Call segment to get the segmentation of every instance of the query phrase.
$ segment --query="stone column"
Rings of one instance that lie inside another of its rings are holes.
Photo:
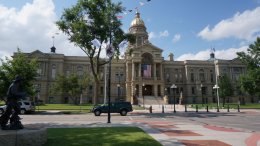
[[[160,65],[160,80],[163,80],[163,73],[162,62]]]
[[[153,64],[154,68],[153,72],[155,72],[153,74],[154,80],[157,80],[156,69],[156,63]]]
[[[129,79],[129,66],[127,62],[126,64],[126,81],[130,80]]]
[[[127,95],[126,100],[129,101],[133,102],[133,100],[131,92],[131,86],[128,82],[126,85],[126,97]]]
[[[139,84],[139,98],[143,99],[141,98],[143,98],[143,93],[142,88],[143,88],[142,84]]]
[[[132,81],[136,80],[135,79],[135,64],[136,63],[132,62]]]
[[[139,81],[141,78],[141,61],[139,64]]]
[[[157,97],[158,95],[158,85],[156,83],[154,86],[154,96]]]

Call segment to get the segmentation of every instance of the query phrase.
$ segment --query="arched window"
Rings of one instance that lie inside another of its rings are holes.
[[[149,53],[144,53],[142,56],[142,62],[141,71],[142,77],[146,77],[148,78],[152,77],[153,71],[152,73],[153,56]]]
[[[55,79],[56,77],[56,66],[57,65],[53,64],[52,67],[51,75],[52,79]]]
[[[200,81],[205,81],[205,76],[204,71],[205,70],[201,69],[199,71],[199,77]]]

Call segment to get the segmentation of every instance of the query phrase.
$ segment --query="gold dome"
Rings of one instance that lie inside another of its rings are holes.
[[[140,14],[141,13],[137,12],[135,18],[131,23],[131,27],[136,26],[145,26],[144,21],[140,18]]]

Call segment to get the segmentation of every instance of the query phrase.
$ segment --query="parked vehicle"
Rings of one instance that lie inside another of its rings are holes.
[[[0,114],[3,114],[6,109],[6,105],[2,105],[1,107],[0,105]]]
[[[21,113],[22,114],[29,113],[30,112],[34,112],[35,110],[35,103],[33,101],[29,101],[21,100],[23,101],[18,101],[19,105],[20,105]],[[3,114],[6,109],[6,105],[2,105],[4,106],[0,106],[0,114]]]
[[[120,113],[122,117],[123,116],[126,116],[128,112],[134,111],[133,110],[132,106],[130,102],[112,102],[110,108],[110,113]],[[92,109],[92,113],[93,112],[95,116],[100,116],[102,112],[103,113],[108,113],[108,104],[102,104],[104,105],[96,106]]]

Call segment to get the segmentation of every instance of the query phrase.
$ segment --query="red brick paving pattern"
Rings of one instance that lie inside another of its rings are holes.
[[[161,124],[168,125],[172,125],[173,123],[174,122],[162,121],[149,121],[139,120],[135,120],[131,122],[138,122],[150,125],[163,125]]]
[[[202,127],[209,129],[217,131],[228,132],[243,132],[241,131],[230,128],[221,127],[209,125],[205,125]]]
[[[187,146],[232,146],[230,145],[225,143],[217,140],[180,140],[180,142]]]
[[[245,142],[247,146],[257,146],[257,142],[260,141],[260,133],[254,133],[248,138],[247,138]]]
[[[147,124],[154,128],[158,129],[162,133],[166,135],[171,137],[186,136],[203,136],[203,135],[187,130],[162,130],[165,129],[176,128],[176,127],[172,122],[162,121],[142,121],[137,120],[136,122],[139,122]],[[182,143],[186,146],[232,146],[230,145],[225,143],[217,140],[180,140],[178,141]],[[204,127],[212,130],[228,132],[239,132],[241,131],[237,130],[229,128],[220,127],[208,125],[204,125]],[[248,140],[256,139],[255,136]],[[247,145],[250,146],[252,145]]]
[[[153,128],[157,128],[158,129],[163,128],[167,129],[174,128],[178,128],[176,126],[172,125],[171,125],[158,124],[154,125],[149,125]]]
[[[167,130],[165,131],[161,131],[161,133],[166,134],[168,136],[173,136],[171,137],[180,136],[203,136],[197,133],[193,132],[192,132],[188,130]]]

